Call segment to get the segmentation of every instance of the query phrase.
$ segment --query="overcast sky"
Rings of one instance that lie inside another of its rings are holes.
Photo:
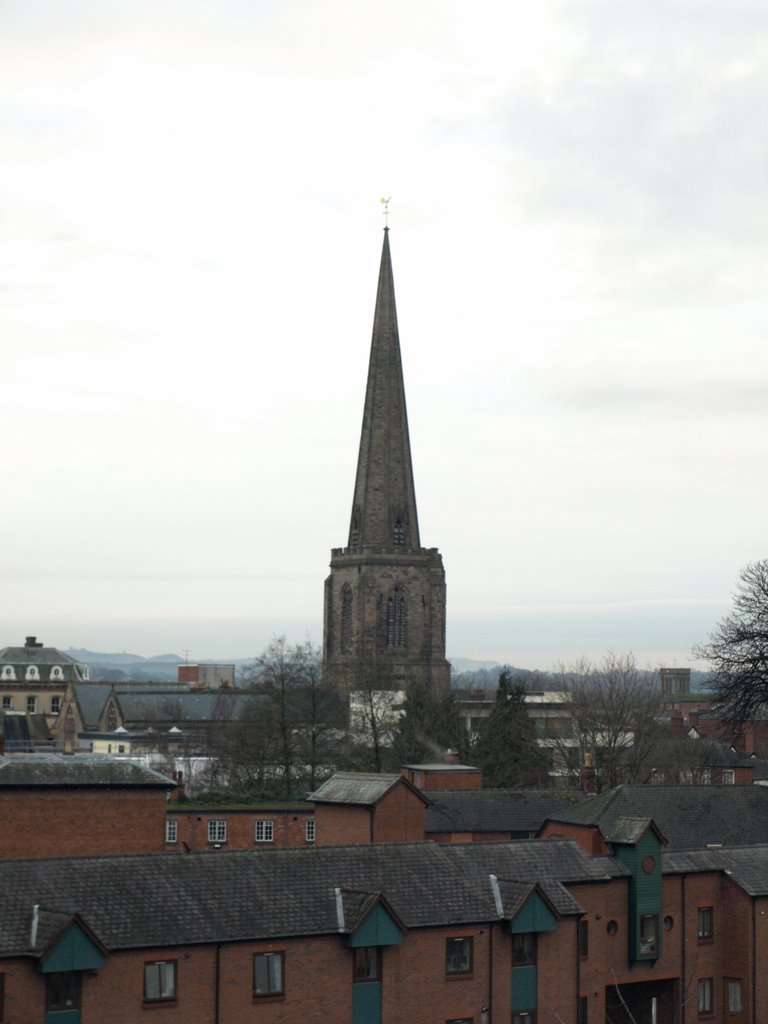
[[[633,650],[641,664],[689,664],[689,651],[727,611],[738,570],[767,554],[768,362],[766,288],[768,245],[768,7],[763,0],[390,0],[3,0],[0,4],[0,357],[3,453],[0,647],[34,633],[53,646],[225,658],[255,655],[274,632],[322,640],[322,590],[331,548],[346,544],[383,226],[380,196],[392,196],[389,221],[422,542],[442,550],[448,581],[448,654],[543,668],[587,654]]]

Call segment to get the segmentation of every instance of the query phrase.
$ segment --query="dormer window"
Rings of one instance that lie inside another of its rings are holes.
[[[37,666],[32,665],[27,668],[25,678],[28,680],[39,680],[39,672]]]
[[[2,672],[2,677],[5,679],[9,679],[16,680],[15,672],[12,666],[4,666]]]
[[[405,529],[401,520],[397,518],[393,526],[393,543],[395,547],[403,547],[405,544]]]

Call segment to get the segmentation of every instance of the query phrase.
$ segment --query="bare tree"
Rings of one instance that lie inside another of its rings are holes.
[[[727,719],[736,724],[743,724],[765,713],[768,708],[768,558],[747,564],[741,571],[734,596],[732,612],[719,623],[706,642],[693,646],[693,656],[709,661],[713,670],[718,699],[723,703]]]
[[[596,781],[599,790],[611,788],[622,783],[644,782],[664,732],[654,717],[659,692],[655,675],[642,672],[638,669],[633,655],[610,652],[598,663],[583,659],[573,665],[560,667],[560,687],[570,695],[570,711],[573,727],[571,738],[563,740],[558,749],[562,761],[568,765],[573,783],[578,781],[578,774],[586,752],[592,753],[596,771]]]

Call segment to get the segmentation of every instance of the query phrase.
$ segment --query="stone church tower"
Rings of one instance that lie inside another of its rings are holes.
[[[325,583],[324,636],[324,669],[331,678],[354,685],[354,676],[376,665],[393,684],[402,687],[421,680],[435,690],[448,689],[451,669],[445,655],[446,587],[442,558],[436,548],[421,548],[416,504],[388,233],[385,227],[357,470],[347,547],[332,550],[330,573]]]

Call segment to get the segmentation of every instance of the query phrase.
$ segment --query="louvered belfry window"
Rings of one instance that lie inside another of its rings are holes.
[[[406,647],[406,607],[404,594],[401,587],[396,587],[388,600],[387,615],[387,645],[391,647]]]
[[[352,624],[353,594],[350,585],[346,585],[342,588],[341,601],[341,651],[344,655],[350,653],[352,649]]]

